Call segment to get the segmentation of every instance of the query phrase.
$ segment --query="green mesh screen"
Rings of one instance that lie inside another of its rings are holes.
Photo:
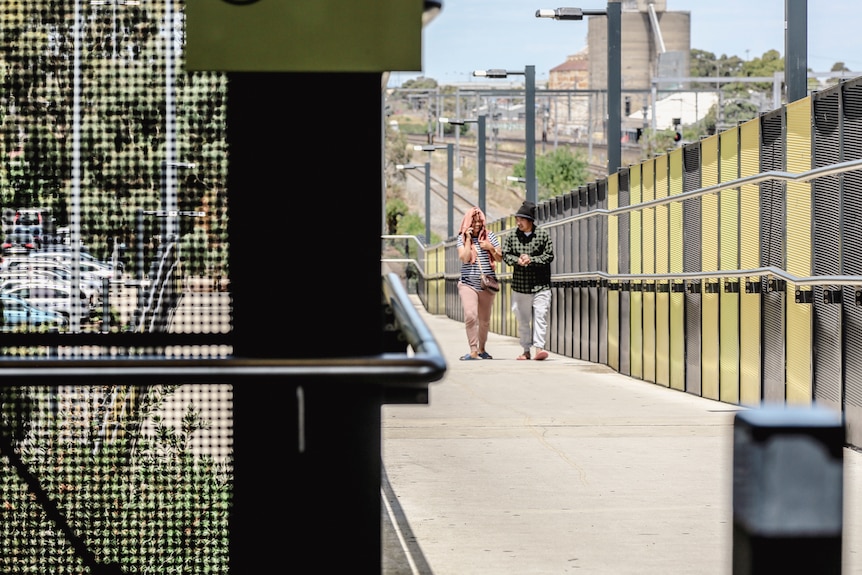
[[[227,573],[229,488],[231,473],[231,387],[226,385],[151,386],[5,386],[0,389],[0,574],[169,573]]]
[[[2,2],[0,18],[0,153],[0,242],[0,376],[0,438],[0,574],[171,573],[226,573],[232,454],[232,388],[225,384],[142,384],[101,376],[91,385],[67,385],[57,376],[16,380],[8,375],[16,365],[110,360],[230,358],[232,326],[227,232],[225,108],[226,75],[184,71],[185,5],[179,0],[30,0]]]
[[[0,266],[0,303],[4,308],[0,343],[16,342],[8,333],[167,333],[223,334],[231,332],[227,233],[225,108],[226,74],[184,71],[185,3],[175,0],[35,0],[4,3],[2,18],[2,150],[3,163],[0,184],[3,262]],[[51,353],[51,349],[22,350],[19,346],[2,346],[0,353],[11,355]],[[229,347],[197,347],[193,355],[228,356]],[[95,355],[107,353],[97,348],[63,349],[56,353]],[[148,349],[147,354],[174,353],[178,350]],[[110,353],[142,353],[138,350],[113,349]]]

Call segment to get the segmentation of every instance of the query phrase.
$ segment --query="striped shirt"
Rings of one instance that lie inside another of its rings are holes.
[[[461,269],[460,282],[477,290],[482,290],[480,283],[480,275],[483,271],[486,275],[495,275],[495,264],[492,264],[489,253],[485,250],[479,247],[479,240],[473,236],[472,241],[477,251],[477,258],[475,263],[461,263]],[[500,242],[498,236],[493,232],[487,229],[487,240],[493,245],[495,249],[500,247]],[[464,234],[458,234],[457,241],[457,248],[459,249],[464,246]]]

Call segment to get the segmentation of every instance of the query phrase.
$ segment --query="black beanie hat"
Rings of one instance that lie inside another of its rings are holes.
[[[535,220],[535,209],[536,205],[530,201],[524,201],[520,208],[518,210],[515,215],[518,217],[526,218],[531,220]]]

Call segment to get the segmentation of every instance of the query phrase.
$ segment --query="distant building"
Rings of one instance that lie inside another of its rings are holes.
[[[646,109],[646,116],[642,109],[631,114],[628,119],[638,126],[653,127],[652,115],[655,110],[655,120],[654,124],[656,130],[667,130],[673,128],[675,120],[679,120],[682,125],[691,125],[703,118],[710,109],[717,104],[719,100],[718,93],[714,91],[679,91],[665,97]]]
[[[576,89],[580,89],[584,90],[589,89],[589,61],[587,49],[585,48],[576,54],[568,56],[565,62],[551,69],[549,74],[548,89],[550,90],[563,89],[567,90]]]
[[[689,11],[667,11],[667,0],[622,0],[621,5],[621,111],[623,132],[633,132],[643,124],[643,110],[652,106],[653,78],[658,77],[689,77],[690,59],[690,33],[691,17]],[[607,87],[607,30],[608,20],[606,16],[589,16],[588,21],[587,47],[550,71],[548,89],[594,91],[573,95],[569,98],[555,98],[549,110],[549,122],[561,133],[581,143],[590,133],[594,141],[605,141],[604,120],[607,116],[605,91]],[[686,86],[662,84],[656,86],[658,100],[668,95],[660,92],[676,92]],[[709,109],[701,110],[697,110],[704,115]]]
[[[589,91],[589,50],[585,48],[576,54],[568,56],[565,62],[551,69],[547,87],[549,91],[560,90],[573,91],[582,90],[582,93],[575,92],[561,96],[554,96],[545,110],[547,114],[546,129],[570,137],[571,141],[582,143],[586,141],[588,132],[587,127],[590,123],[590,105],[595,99]]]

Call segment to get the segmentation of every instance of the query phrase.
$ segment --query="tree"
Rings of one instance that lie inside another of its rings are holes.
[[[402,83],[402,88],[416,90],[422,89],[435,90],[438,86],[438,82],[434,79],[422,76],[409,79]]]
[[[740,76],[753,77],[774,77],[775,73],[784,71],[784,60],[777,50],[769,50],[760,57],[752,59],[743,63]],[[753,90],[770,94],[773,88],[773,83],[767,82],[768,83],[736,84],[728,84],[728,96],[737,96],[746,95]]]
[[[573,154],[568,148],[560,147],[551,152],[536,157],[537,197],[541,201],[564,194],[586,183],[589,178],[588,163],[581,153]],[[525,159],[513,166],[513,175],[517,177],[526,177]]]
[[[850,72],[851,70],[846,66],[844,62],[838,62],[834,63],[830,69],[830,71],[837,72]],[[826,82],[828,85],[832,85],[836,84],[840,81],[840,77],[833,78],[829,78]]]
[[[714,107],[698,122],[684,129],[684,139],[695,140],[701,136],[715,133],[724,126],[751,119],[761,112],[760,102],[771,100],[774,82],[710,82],[708,78],[713,77],[720,79],[744,77],[748,78],[757,77],[773,78],[776,73],[784,70],[784,61],[777,50],[769,50],[761,56],[746,61],[736,56],[730,56],[723,54],[718,58],[712,53],[692,48],[690,58],[690,76],[704,78],[703,82],[692,82],[691,89],[716,89],[720,94],[720,109]],[[661,133],[652,135],[654,141],[650,141],[650,149],[664,149],[664,139]]]

